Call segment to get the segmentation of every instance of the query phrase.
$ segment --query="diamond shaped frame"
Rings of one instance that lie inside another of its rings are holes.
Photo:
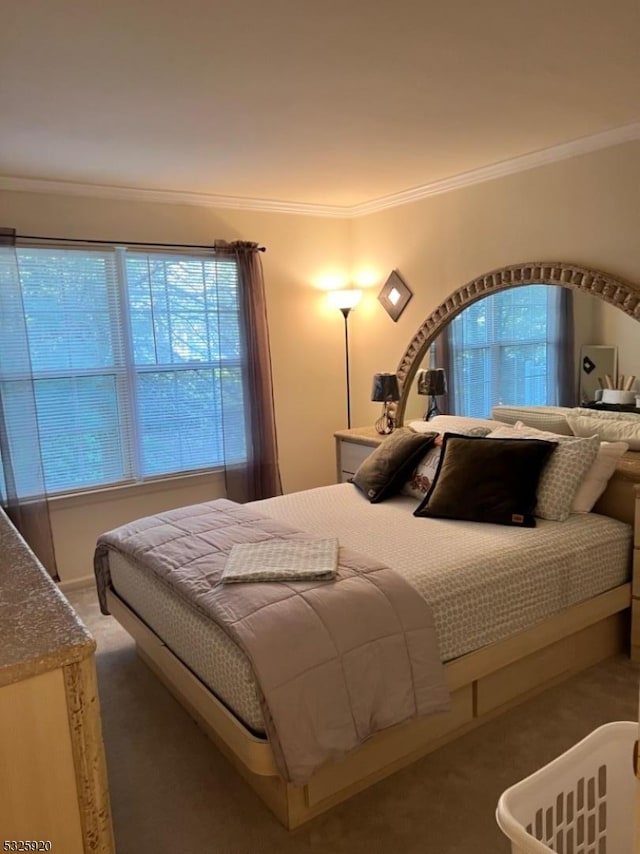
[[[412,292],[397,270],[394,270],[389,276],[378,296],[379,301],[385,309],[393,321],[397,321],[413,296]]]

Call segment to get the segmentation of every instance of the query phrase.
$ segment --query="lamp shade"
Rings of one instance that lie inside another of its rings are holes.
[[[418,394],[425,395],[440,395],[445,394],[447,390],[446,377],[444,369],[426,369],[418,372],[417,379],[417,386]]]
[[[351,310],[358,304],[362,296],[362,291],[355,289],[340,289],[329,292],[329,301],[332,306],[341,310]]]
[[[379,373],[374,375],[371,400],[375,402],[383,402],[398,401],[400,397],[397,377],[395,373]]]

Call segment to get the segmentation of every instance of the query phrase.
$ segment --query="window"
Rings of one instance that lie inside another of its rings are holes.
[[[493,294],[472,304],[453,320],[449,328],[449,347],[453,374],[451,407],[453,412],[476,417],[489,417],[492,407],[499,404],[526,405],[548,405],[558,403],[559,313],[562,288],[538,285],[513,288]]]
[[[243,462],[246,458],[242,347],[236,262],[231,258],[138,252],[121,247],[100,250],[21,247],[17,250],[20,294],[26,320],[46,489],[50,493],[78,490]],[[26,376],[6,371],[10,360],[4,359],[3,402],[8,418],[19,419],[30,389]],[[29,494],[29,464],[16,467],[23,482],[17,485],[21,495]],[[25,464],[33,454],[26,434],[21,448],[12,448]]]

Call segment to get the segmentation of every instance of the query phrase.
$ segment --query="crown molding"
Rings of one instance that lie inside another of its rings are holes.
[[[178,204],[203,207],[336,218],[355,218],[516,173],[628,142],[640,140],[640,122],[631,124],[503,161],[353,206],[324,205],[309,203],[288,202],[189,192],[88,184],[55,180],[0,176],[0,190],[81,196],[169,204]]]
[[[308,203],[286,202],[180,191],[122,187],[79,183],[54,180],[6,176],[0,176],[0,190],[93,197],[129,201],[175,204],[223,209],[247,210],[256,212],[283,213],[338,218],[349,217],[349,208]]]
[[[640,121],[632,124],[582,138],[483,167],[354,206],[349,209],[349,216],[361,216],[447,192],[567,159],[627,142],[640,140]]]

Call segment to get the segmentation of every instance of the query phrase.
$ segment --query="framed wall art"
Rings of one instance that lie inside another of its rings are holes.
[[[394,270],[389,276],[378,296],[378,299],[394,322],[398,320],[413,295],[412,292],[397,270]]]

